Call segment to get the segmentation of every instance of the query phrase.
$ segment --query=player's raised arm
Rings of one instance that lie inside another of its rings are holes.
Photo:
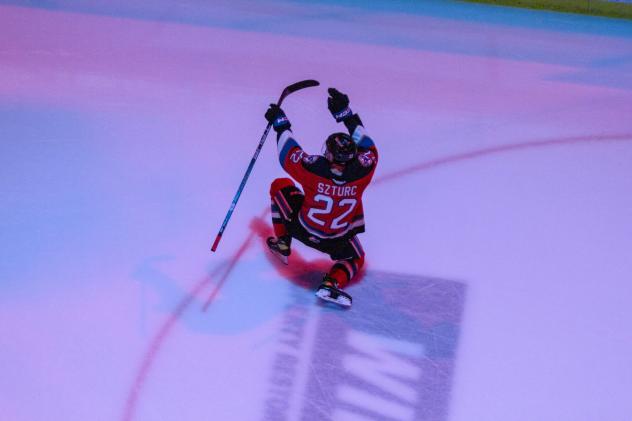
[[[364,152],[360,155],[364,163],[371,161],[373,166],[377,163],[377,148],[371,138],[367,133],[361,120],[359,115],[353,113],[349,107],[349,97],[341,92],[334,88],[328,88],[329,98],[327,98],[327,107],[337,122],[343,122],[349,131],[352,139],[358,146],[358,152]]]
[[[271,104],[265,114],[266,120],[271,123],[277,134],[277,145],[279,160],[282,167],[286,172],[299,181],[304,170],[301,163],[304,153],[301,147],[292,135],[291,124],[283,110],[275,104]]]
[[[377,150],[375,144],[372,139],[367,133],[359,116],[353,113],[349,106],[349,99],[347,95],[340,92],[334,88],[329,88],[328,109],[337,122],[343,122],[348,130],[354,141],[358,146],[359,149],[366,149],[372,151],[377,156]]]

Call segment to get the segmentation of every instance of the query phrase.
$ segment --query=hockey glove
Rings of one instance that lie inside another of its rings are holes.
[[[277,133],[281,133],[291,127],[291,125],[287,117],[282,109],[278,105],[274,104],[270,104],[270,106],[266,112],[265,117],[268,122],[271,123],[274,129]]]
[[[349,100],[348,96],[340,92],[334,88],[329,88],[328,91],[329,95],[328,102],[328,108],[332,115],[336,120],[338,122],[344,121],[353,114],[349,106]]]

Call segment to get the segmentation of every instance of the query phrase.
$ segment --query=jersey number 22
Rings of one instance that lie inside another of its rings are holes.
[[[348,198],[342,199],[336,204],[332,197],[321,194],[319,194],[314,197],[314,201],[325,204],[325,208],[312,208],[309,210],[307,215],[310,220],[320,226],[325,227],[329,221],[328,215],[330,215],[334,209],[334,205],[338,208],[344,208],[343,213],[331,220],[329,228],[334,230],[343,229],[350,223],[346,222],[342,222],[354,209],[357,203],[357,199]],[[316,215],[322,215],[324,220],[317,217]]]

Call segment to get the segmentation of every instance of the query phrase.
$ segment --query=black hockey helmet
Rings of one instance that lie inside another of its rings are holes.
[[[330,162],[339,163],[345,163],[353,159],[357,153],[357,145],[348,134],[339,132],[341,133],[334,133],[327,138],[325,144],[325,156]]]

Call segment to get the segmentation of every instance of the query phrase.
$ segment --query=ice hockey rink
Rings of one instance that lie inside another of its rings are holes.
[[[630,421],[632,412],[632,30],[630,21],[510,9],[447,1],[276,1],[0,0],[0,421],[183,421],[384,420],[465,421]],[[380,165],[364,197],[367,232],[359,236],[367,254],[366,271],[348,290],[355,299],[349,311],[318,302],[312,291],[331,261],[297,243],[288,267],[279,266],[266,252],[263,241],[270,232],[268,188],[273,179],[283,175],[276,155],[275,136],[270,134],[216,253],[209,249],[266,125],[263,114],[285,86],[303,79],[318,79],[322,86],[294,93],[283,102],[295,135],[309,153],[320,153],[326,135],[340,130],[325,107],[327,86],[346,92],[380,150]]]

